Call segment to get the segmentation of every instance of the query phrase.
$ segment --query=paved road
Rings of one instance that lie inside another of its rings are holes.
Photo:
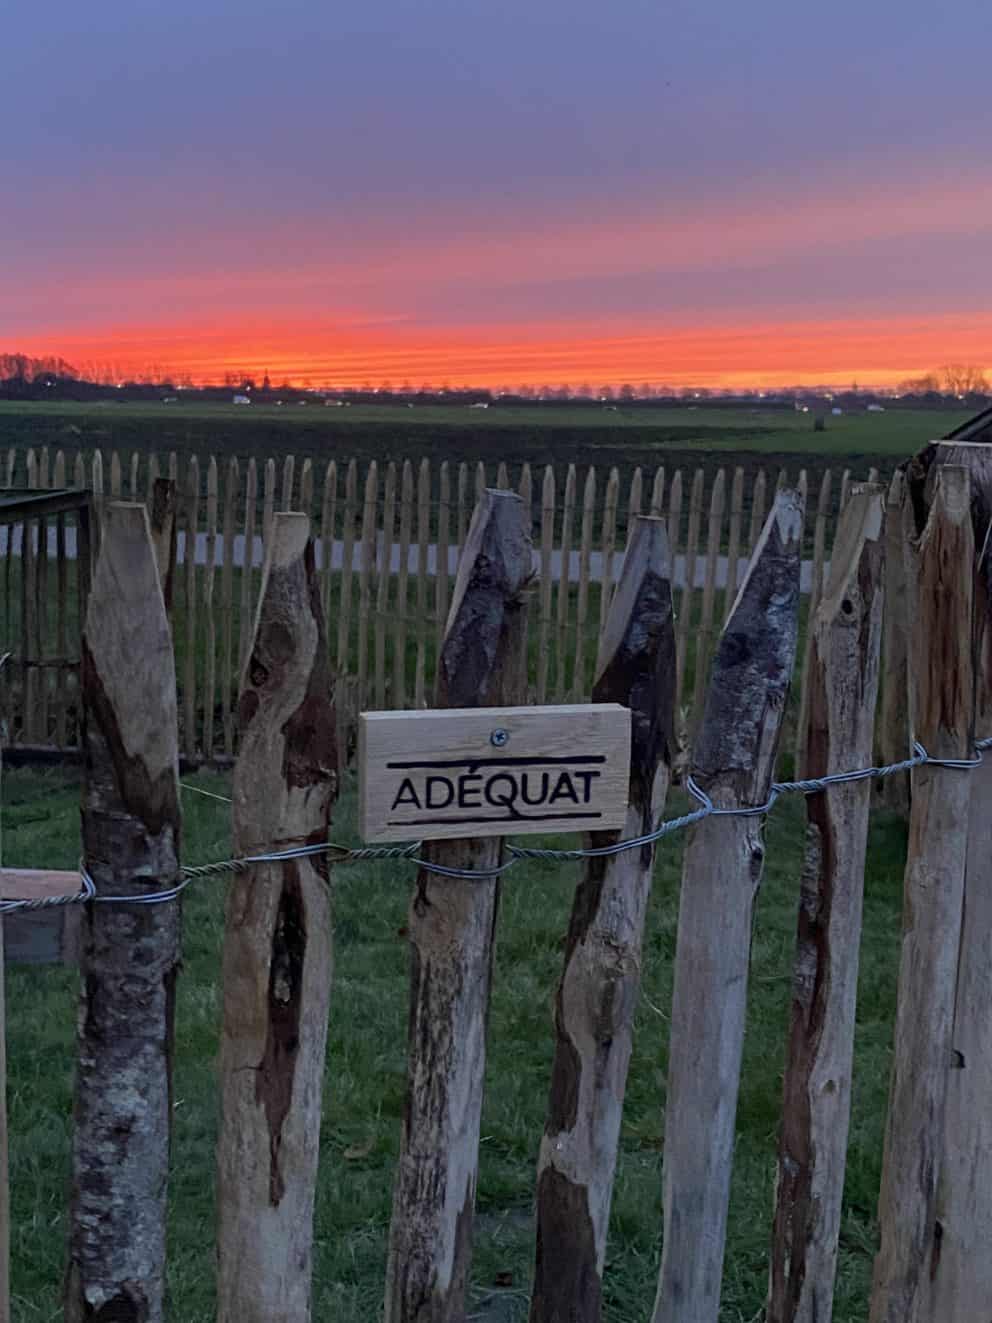
[[[233,565],[240,567],[245,564],[246,542],[244,535],[238,534],[232,540]],[[205,566],[208,562],[208,539],[206,533],[197,533],[195,548],[196,564]],[[678,555],[674,567],[674,585],[679,588],[685,586],[687,574],[686,557]],[[693,577],[695,588],[704,587],[707,557],[700,555],[696,560]],[[590,556],[590,573],[593,581],[598,582],[603,570],[603,554],[594,550]],[[331,568],[338,571],[344,564],[344,544],[336,540],[331,547]],[[728,558],[721,555],[716,563],[717,588],[725,588],[728,576]],[[568,572],[571,582],[578,582],[580,571],[580,555],[574,549],[569,556]],[[801,573],[801,592],[808,595],[812,580],[812,562],[804,561]],[[438,563],[438,548],[431,544],[427,549],[427,575],[433,577]],[[263,544],[260,535],[253,538],[252,565],[261,566],[263,558]],[[552,552],[552,576],[557,582],[561,577],[563,558],[560,549]],[[419,572],[419,552],[417,546],[411,546],[408,558],[408,569],[413,576]],[[75,529],[66,528],[66,548],[68,557],[74,560],[76,553]],[[178,536],[177,554],[179,563],[185,563],[186,537],[181,531]],[[449,575],[453,576],[457,568],[458,554],[456,548],[449,548],[448,559]],[[391,573],[396,573],[400,565],[399,547],[392,546],[390,560]],[[216,542],[214,564],[219,567],[223,562],[224,545],[219,537]],[[623,552],[618,550],[613,561],[614,578],[618,577],[623,563]],[[0,529],[0,554],[6,554],[9,529],[4,527]],[[48,531],[49,556],[54,557],[56,549],[55,530],[51,527]],[[352,556],[353,567],[357,572],[361,566],[361,546],[355,545]],[[738,583],[746,570],[747,561],[743,558],[739,559]],[[316,545],[317,567],[322,568],[322,548],[319,540]],[[20,533],[14,537],[13,553],[20,556]],[[539,555],[535,552],[534,567],[536,572],[540,565]]]

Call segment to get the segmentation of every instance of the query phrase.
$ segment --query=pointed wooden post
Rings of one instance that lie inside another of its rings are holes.
[[[904,473],[897,470],[890,483],[887,500],[885,572],[885,599],[882,654],[882,677],[878,716],[878,761],[883,765],[902,761],[909,756],[910,732],[907,663],[909,624],[907,616],[907,586],[905,564],[905,534],[903,508],[906,497]],[[905,817],[909,810],[910,773],[904,772],[879,779],[875,786],[875,799],[880,805]]]
[[[422,869],[417,878],[409,919],[412,960],[409,1036],[408,1089],[391,1221],[384,1323],[459,1323],[464,1320],[471,1249],[495,921],[499,888],[497,879],[452,880]],[[486,490],[477,506],[461,558],[438,667],[437,706],[445,707],[500,706],[519,702],[519,645],[525,608],[523,591],[531,572],[530,516],[515,493]],[[500,837],[433,842],[423,847],[428,861],[455,868],[482,870],[498,867],[504,856]]]
[[[939,1255],[932,1254],[925,1308],[920,1308],[920,1323],[938,1323],[943,1320],[986,1323],[992,1292],[992,1116],[989,1104],[992,1093],[992,966],[989,959],[992,925],[992,750],[985,752],[983,764],[968,775],[971,786],[963,916],[956,985],[951,1067],[948,1073],[946,1112],[934,1233],[939,1227]],[[970,469],[972,519],[976,548],[981,548],[975,580],[972,651],[975,669],[975,733],[982,740],[992,734],[992,446],[942,443],[936,450]]]
[[[761,816],[710,816],[692,829],[685,851],[675,968],[666,1113],[663,1252],[653,1323],[715,1323],[718,1318],[746,1005],[753,908],[763,869],[763,825]],[[714,657],[704,713],[693,756],[692,776],[718,809],[756,806],[767,802],[796,650],[802,508],[798,493],[785,488],[777,494]]]
[[[610,1206],[639,983],[642,939],[655,855],[654,845],[588,860],[573,903],[564,966],[555,1006],[556,1045],[547,1118],[538,1164],[536,1266],[530,1323],[599,1323],[602,1307],[602,1284]],[[593,833],[587,844],[602,847],[649,833],[659,822],[669,785],[673,752],[675,651],[670,558],[664,518],[636,517],[631,523],[629,545],[600,646],[593,702],[618,702],[632,709],[632,740],[628,815],[623,832]]]
[[[319,854],[249,866],[231,880],[226,907],[220,1064],[221,1119],[218,1152],[218,1323],[306,1323],[310,1316],[312,1229],[331,972],[329,869],[326,856]],[[274,513],[253,637],[239,702],[240,748],[233,779],[233,851],[239,857],[327,841],[331,807],[337,791],[335,728],[326,642],[309,517],[301,513]]]
[[[177,549],[176,510],[177,504],[176,483],[169,478],[155,478],[151,494],[150,529],[167,614],[172,607]]]
[[[82,922],[81,983],[72,1165],[73,1187],[65,1297],[66,1323],[119,1319],[134,1323],[161,1323],[164,1317],[165,1224],[171,1103],[171,1072],[175,983],[180,951],[180,905],[176,900],[157,904],[99,903],[87,905]],[[99,894],[135,898],[174,886],[178,879],[179,811],[176,685],[172,643],[145,506],[110,503],[104,507],[100,552],[88,604],[82,643],[81,679],[85,778],[82,811],[83,858]]]
[[[879,1207],[880,1249],[875,1264],[870,1314],[871,1323],[905,1323],[916,1318],[928,1277],[939,1263],[940,1237],[935,1235],[937,1193],[949,1072],[952,1066],[954,997],[961,927],[972,773],[927,765],[914,770],[908,854],[904,882],[904,914],[893,1066]],[[916,564],[909,613],[915,623],[910,660],[910,682],[915,691],[916,737],[934,758],[965,759],[971,757],[973,698],[972,626],[974,537],[971,518],[968,470],[944,465],[936,479],[932,508],[911,555]]]
[[[807,798],[807,833],[794,968],[791,1019],[784,1086],[767,1323],[831,1323],[850,1110],[859,948],[871,783],[866,780],[835,786]],[[871,765],[879,671],[884,557],[884,496],[881,488],[855,488],[840,517],[827,583],[808,633],[806,777],[815,778]]]

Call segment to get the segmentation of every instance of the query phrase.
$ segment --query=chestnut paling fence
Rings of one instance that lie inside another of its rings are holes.
[[[782,793],[806,794],[808,812],[765,1316],[771,1321],[829,1319],[837,1257],[850,1095],[864,857],[873,786],[911,817],[899,991],[870,1320],[984,1323],[991,1295],[992,1153],[984,1135],[992,1075],[987,956],[992,918],[992,761],[992,558],[987,448],[938,445],[916,459],[886,493],[865,484],[846,501],[805,643],[802,778],[776,782],[775,767],[799,642],[803,493],[785,485],[774,494],[704,675],[691,750],[681,767],[675,738],[679,644],[672,548],[664,518],[632,517],[620,582],[605,608],[591,698],[630,705],[634,720],[626,827],[563,851],[480,838],[374,850],[417,872],[409,929],[412,959],[408,1086],[385,1285],[386,1323],[465,1318],[496,900],[504,872],[529,855],[581,866],[555,1010],[556,1047],[537,1173],[532,1323],[600,1319],[609,1212],[655,843],[665,834],[686,831],[666,1095],[663,1246],[652,1323],[714,1323],[718,1320],[754,901],[763,866],[763,819]],[[231,872],[223,964],[218,1167],[218,1318],[252,1323],[309,1318],[311,1244],[327,1019],[333,1012],[329,868],[370,853],[326,846],[337,783],[335,689],[327,639],[341,623],[342,598],[325,618],[311,523],[304,513],[273,514],[242,687],[233,815],[234,860],[184,869],[178,857],[179,698],[166,602],[171,554],[169,518],[108,500],[84,627],[81,737],[86,751],[80,884],[82,993],[65,1317],[163,1318],[172,988],[178,969],[181,887],[209,871]],[[435,702],[456,707],[515,702],[531,682],[522,664],[533,592],[527,504],[513,493],[483,490],[463,542],[453,610],[441,641],[442,664]],[[690,813],[665,820],[665,797],[678,778],[694,800]],[[875,741],[901,743],[900,755],[873,767]]]
[[[262,463],[176,455],[54,454],[9,450],[0,465],[7,489],[90,488],[96,501],[115,498],[151,504],[157,479],[172,478],[175,490],[176,558],[172,609],[180,703],[181,751],[188,758],[231,758],[236,750],[235,702],[258,597],[265,551],[276,510],[300,510],[313,516],[319,585],[326,616],[334,618],[326,643],[337,674],[341,744],[347,746],[358,710],[429,706],[451,591],[472,509],[485,485],[509,489],[507,468],[450,462],[366,465],[333,458],[320,469],[291,455]],[[529,511],[538,576],[530,587],[527,701],[562,702],[588,699],[599,642],[633,520],[640,512],[665,516],[670,537],[677,608],[677,707],[682,728],[701,703],[708,659],[776,490],[790,481],[806,493],[806,472],[732,471],[635,470],[622,489],[616,468],[524,467],[512,481]],[[63,514],[0,527],[0,623],[11,658],[2,681],[7,743],[68,748],[78,746],[80,714],[75,520]],[[801,590],[810,607],[819,597],[839,514],[853,485],[850,471],[825,471],[807,498],[803,530]]]

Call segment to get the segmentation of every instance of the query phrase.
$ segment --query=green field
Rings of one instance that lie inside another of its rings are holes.
[[[404,1098],[408,969],[403,927],[413,878],[407,866],[379,863],[338,869],[335,876],[335,962],[316,1224],[314,1317],[374,1323],[381,1307],[392,1180]],[[507,875],[500,914],[470,1316],[482,1323],[524,1323],[533,1255],[532,1200],[552,1050],[551,1011],[577,866],[530,863]],[[76,977],[61,968],[7,969],[14,1323],[57,1320],[67,1226]],[[767,865],[755,928],[722,1323],[748,1323],[759,1318],[765,1290],[776,1142],[799,885],[803,806],[792,800],[775,809],[767,829]],[[184,1323],[211,1323],[214,1316],[213,1192],[222,881],[191,888],[185,902],[185,951],[178,998],[173,1162],[169,1233],[169,1317]],[[660,851],[645,943],[642,986],[604,1284],[607,1323],[643,1323],[653,1299],[659,1257],[666,1056],[680,871],[678,842]],[[874,824],[869,853],[852,1122],[835,1323],[860,1323],[867,1313],[898,962],[904,832],[899,824],[880,815]],[[73,868],[79,852],[79,787],[71,770],[6,771],[3,790],[5,864]],[[184,798],[184,858],[188,863],[226,857],[230,849],[226,806],[188,793]],[[334,839],[354,841],[355,795],[349,784],[335,814]],[[225,793],[226,780],[204,774],[195,783]]]

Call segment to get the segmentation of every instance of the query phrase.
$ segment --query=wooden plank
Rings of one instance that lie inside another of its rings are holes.
[[[378,511],[378,465],[374,459],[369,465],[365,483],[360,555],[359,590],[358,649],[357,670],[358,687],[357,698],[359,712],[368,706],[368,670],[371,597],[375,567],[376,531]]]
[[[627,507],[625,548],[629,546],[637,518],[641,513],[641,509],[643,498],[643,475],[640,466],[637,466],[631,478]]]
[[[236,694],[237,678],[235,673],[236,659],[233,650],[234,616],[233,583],[234,543],[236,508],[240,492],[240,471],[237,457],[232,457],[228,463],[224,487],[224,499],[222,529],[221,614],[221,683],[220,690],[224,753],[229,756],[234,754],[235,715],[232,695]]]
[[[96,1308],[106,1318],[158,1321],[164,1318],[166,1210],[172,1104],[173,1015],[180,954],[180,905],[177,900],[155,904],[102,903],[84,907],[72,1154],[72,1199],[64,1302],[66,1323],[93,1323]],[[86,616],[82,674],[85,743],[82,830],[85,865],[100,895],[138,898],[173,887],[179,880],[178,844],[180,833],[176,685],[172,640],[144,505],[109,503],[105,510],[102,542]]]
[[[562,511],[560,554],[560,568],[556,609],[556,677],[554,694],[557,702],[563,701],[568,693],[567,676],[569,609],[571,598],[571,556],[577,480],[575,464],[569,464],[567,469]]]
[[[762,818],[755,816],[710,816],[692,828],[685,849],[675,965],[666,1101],[663,1250],[653,1323],[715,1323],[718,1317],[745,1017],[754,901],[761,878],[764,854]],[[795,656],[799,596],[801,515],[797,493],[784,490],[776,498],[714,659],[704,715],[693,751],[692,777],[718,808],[750,807],[767,801]]]
[[[484,462],[478,461],[476,466],[475,475],[475,498],[476,504],[481,502],[487,488],[486,472]]]
[[[878,719],[878,756],[882,764],[892,764],[907,758],[910,746],[907,663],[909,628],[904,543],[903,505],[906,499],[904,474],[898,468],[890,483],[887,501],[885,576],[885,603],[883,629],[883,674]],[[883,807],[907,818],[909,810],[910,775],[905,772],[881,778],[875,785],[875,799]]]
[[[155,484],[160,476],[160,469],[157,453],[151,452],[148,456],[146,501],[150,501],[155,488]]]
[[[343,557],[340,582],[340,597],[338,605],[338,632],[337,669],[339,677],[344,678],[349,675],[351,611],[351,597],[353,578],[353,566],[357,511],[357,464],[353,459],[348,465],[345,484],[345,499],[342,528]]]
[[[687,651],[689,632],[692,620],[692,609],[695,598],[695,584],[699,550],[699,538],[701,529],[704,475],[702,469],[697,469],[694,474],[689,500],[689,512],[684,561],[684,582],[680,596],[677,627],[677,707],[681,707],[684,699]]]
[[[538,1163],[535,1278],[530,1313],[531,1323],[554,1323],[558,1320],[599,1323],[610,1206],[639,987],[643,937],[655,852],[651,846],[587,861],[574,898],[562,973],[555,1004],[555,1050],[547,1117]],[[627,809],[621,831],[590,833],[586,843],[595,849],[651,832],[661,817],[670,780],[674,725],[675,653],[670,560],[664,520],[635,517],[623,567],[598,658],[593,700],[633,709]]]
[[[968,775],[927,764],[914,770],[908,854],[904,882],[904,915],[892,1076],[879,1203],[880,1247],[875,1263],[870,1310],[871,1323],[899,1323],[916,1318],[939,1254],[936,1213],[949,1069],[952,1060],[955,989],[961,930],[971,785]],[[971,646],[974,548],[968,469],[946,465],[940,469],[927,523],[909,554],[916,564],[909,601],[914,626],[909,659],[910,684],[915,690],[915,734],[932,757],[958,759],[971,757],[974,667]]]
[[[440,655],[447,620],[449,589],[449,551],[451,500],[450,478],[448,461],[442,461],[439,473],[439,492],[436,541],[437,553],[434,582],[434,616],[436,623],[435,657]]]
[[[413,473],[411,464],[409,460],[403,463],[401,486],[399,556],[395,621],[393,664],[393,707],[399,709],[406,708],[406,643],[408,598],[409,559],[414,497]]]
[[[510,490],[510,484],[506,462],[501,460],[498,465],[496,486],[498,490],[506,491]]]
[[[859,952],[871,782],[841,784],[807,797],[807,831],[799,913],[775,1205],[766,1323],[829,1323],[832,1313],[850,1113]],[[884,559],[884,497],[881,489],[865,488],[854,493],[839,523],[826,590],[810,624],[807,775],[815,778],[870,766],[879,675]],[[829,485],[829,470],[820,488],[821,500]]]
[[[109,492],[111,497],[116,500],[120,500],[122,493],[122,469],[119,453],[115,450],[111,452],[109,471]]]
[[[85,463],[84,458],[81,452],[77,452],[74,460],[73,469],[73,486],[76,488],[85,488],[87,484],[85,474]]]
[[[845,468],[842,474],[839,501],[839,509],[843,510],[847,502],[849,496],[851,483],[851,472],[849,468]]]
[[[809,707],[813,634],[812,625],[822,596],[827,522],[829,516],[831,495],[831,471],[826,469],[821,479],[815,520],[811,586],[807,628],[800,674],[800,698],[795,751],[795,774],[797,778],[805,778],[806,748],[809,731]],[[888,778],[881,778],[882,785]],[[906,755],[902,752],[900,759]]]
[[[234,875],[228,889],[224,934],[220,1086],[221,1112],[217,1175],[218,1240],[218,1323],[305,1323],[310,1317],[313,1223],[331,977],[330,867],[325,855],[313,856],[255,864]],[[308,515],[281,512],[274,516],[251,651],[239,701],[240,747],[233,780],[233,849],[239,857],[284,849],[287,842],[326,841],[337,787],[337,759],[332,691]]]
[[[205,758],[212,759],[215,746],[216,656],[217,635],[214,602],[219,502],[217,465],[215,457],[211,455],[208,461],[206,503],[206,563],[203,581],[204,636],[204,660],[202,748]]]
[[[393,550],[396,543],[396,489],[397,475],[395,462],[391,461],[387,466],[384,495],[382,547],[375,613],[375,708],[384,711],[387,706],[386,681],[386,624],[389,612],[390,585],[392,576]]]
[[[22,694],[22,740],[26,743],[39,743],[38,710],[38,673],[36,649],[39,629],[37,591],[37,520],[25,520],[22,525],[21,568]]]
[[[717,568],[722,536],[725,501],[725,471],[721,468],[716,474],[711,492],[708,526],[706,563],[700,620],[698,628],[695,632],[695,676],[693,706],[696,721],[700,720],[712,643],[714,609],[715,605]]]
[[[595,513],[596,473],[594,467],[589,467],[584,488],[577,601],[572,690],[573,701],[579,701],[584,697],[586,690],[586,673],[585,658],[587,651],[586,631],[593,531]]]
[[[390,1230],[384,1323],[411,1323],[429,1318],[439,1323],[464,1319],[471,1251],[494,932],[499,890],[498,878],[465,881],[440,877],[424,868],[418,874],[407,927],[412,951],[408,1084]],[[522,505],[517,494],[486,492],[475,513],[455,583],[448,630],[438,668],[439,707],[509,706],[519,701],[518,631],[522,616],[521,593],[531,571],[531,548]],[[493,870],[502,862],[503,848],[499,837],[425,843],[427,862],[460,869]]]
[[[333,568],[332,564],[337,494],[337,465],[333,459],[327,466],[322,496],[321,519],[321,597],[323,605],[325,620],[330,620],[331,604],[331,592]]]
[[[257,468],[255,458],[250,458],[246,477],[243,561],[240,595],[238,666],[238,676],[242,674],[248,657],[252,628],[255,522],[257,495]]]
[[[190,457],[186,480],[184,565],[186,625],[183,694],[183,722],[184,751],[189,756],[195,755],[197,748],[196,640],[197,636],[197,574],[195,548],[199,519],[200,484],[198,459],[195,454]]]
[[[284,458],[283,469],[281,503],[281,511],[293,511],[294,505],[295,455],[288,455]]]
[[[134,502],[140,501],[141,497],[139,490],[140,456],[138,451],[133,451],[131,456],[128,487],[130,500]]]
[[[430,532],[430,504],[431,484],[430,465],[428,459],[423,459],[419,467],[418,482],[417,540],[418,544],[416,600],[416,657],[415,680],[415,706],[420,709],[425,705],[426,693],[427,602],[428,598],[428,563]]]
[[[629,710],[605,701],[598,705],[453,709],[363,714],[360,720],[360,829],[363,840],[388,842],[420,837],[433,840],[501,835],[511,828],[515,835],[587,829],[606,830],[622,826],[626,817],[630,727]]]
[[[528,517],[532,525],[533,519],[533,481],[531,465],[525,462],[522,467],[518,487],[518,491]]]
[[[602,542],[602,555],[600,585],[600,618],[598,638],[601,643],[604,632],[614,585],[614,561],[616,546],[616,532],[619,491],[619,473],[615,466],[610,472],[607,484],[604,503]]]
[[[552,567],[555,514],[555,490],[554,471],[550,464],[545,467],[542,489],[540,593],[540,612],[537,672],[536,700],[539,705],[545,703],[547,698],[551,643],[553,574]],[[563,573],[563,580],[567,587],[567,579]]]
[[[38,660],[36,731],[42,743],[49,744],[49,668],[47,661],[49,583],[48,562],[48,518],[43,516],[36,521],[37,541],[34,588],[36,600],[34,618],[36,633],[33,649],[34,656]],[[47,486],[47,462],[40,476],[44,479],[43,486]]]

